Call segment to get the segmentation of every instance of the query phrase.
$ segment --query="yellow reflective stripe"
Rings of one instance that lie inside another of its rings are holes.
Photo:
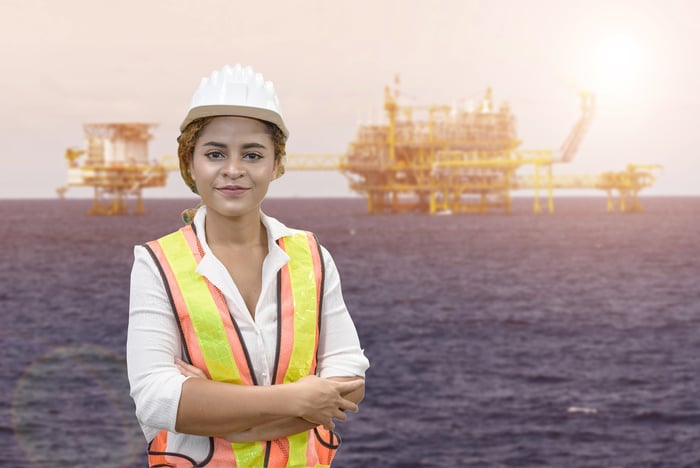
[[[185,292],[183,297],[208,370],[213,380],[235,383],[242,383],[218,309],[210,292],[204,277],[196,273],[197,263],[193,254],[183,256],[184,252],[192,252],[184,236],[179,232],[166,236],[159,241],[176,276],[181,291]]]
[[[263,467],[265,455],[265,452],[264,448],[265,442],[251,442],[249,443],[232,443],[237,468],[258,468]]]
[[[289,446],[289,455],[287,464],[287,468],[294,468],[307,467],[307,446],[309,438],[309,431],[304,432],[288,436]]]
[[[296,233],[292,236],[285,238],[285,249],[290,258],[288,265],[291,289],[294,307],[294,339],[288,368],[284,379],[284,383],[294,382],[309,374],[312,362],[315,345],[317,323],[317,306],[315,272],[309,243],[305,233]]]

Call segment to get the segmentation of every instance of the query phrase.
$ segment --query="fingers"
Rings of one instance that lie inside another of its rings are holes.
[[[353,413],[358,412],[359,408],[357,404],[353,401],[344,396],[351,392],[339,392],[337,404],[337,410],[344,412],[348,411]]]
[[[353,392],[361,388],[364,384],[364,379],[358,378],[357,379],[346,381],[336,381],[337,385],[337,389],[340,394],[343,395]]]
[[[338,421],[343,421],[347,420],[347,415],[345,411],[339,410],[333,415],[333,419],[340,420]]]
[[[349,380],[338,380],[322,379],[316,376],[306,376],[292,384],[298,399],[299,407],[296,415],[316,425],[320,425],[332,430],[335,426],[334,420],[343,421],[347,420],[347,412],[358,412],[358,405],[353,401],[361,399],[358,391],[364,388],[364,378],[353,378]]]
[[[358,412],[358,405],[351,401],[341,397],[338,397],[333,407],[328,409],[317,416],[317,418],[313,418],[302,416],[302,419],[317,425],[321,425],[330,430],[334,429],[335,425],[335,420],[340,421],[346,421],[348,417],[347,412]]]
[[[321,423],[326,429],[331,430],[335,429],[335,420],[340,421],[347,421],[347,411],[357,412],[357,406],[353,403],[343,399],[341,403],[341,407],[334,410],[331,415],[330,419],[327,420]]]
[[[306,421],[317,426],[322,426],[327,429],[330,430],[334,429],[335,425],[332,416],[331,418],[327,418],[323,420],[317,420],[309,419],[311,418],[305,416],[301,416],[301,420],[302,419]]]
[[[176,367],[180,372],[183,376],[190,377],[202,378],[206,379],[207,377],[203,371],[196,367],[181,360],[180,358],[176,357],[175,362]]]
[[[357,413],[359,409],[358,405],[355,403],[349,400],[343,399],[339,408],[340,411],[347,412]]]

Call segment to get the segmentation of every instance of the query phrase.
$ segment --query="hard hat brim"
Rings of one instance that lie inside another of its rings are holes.
[[[271,110],[248,106],[230,105],[205,105],[191,108],[180,126],[181,133],[189,124],[195,120],[206,117],[221,116],[239,116],[253,118],[272,123],[278,126],[287,139],[289,132],[284,123],[281,116],[278,113]]]

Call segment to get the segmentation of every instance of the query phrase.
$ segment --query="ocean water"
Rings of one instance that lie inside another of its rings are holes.
[[[644,214],[608,214],[602,198],[557,199],[555,215],[531,215],[530,201],[516,200],[515,213],[474,216],[366,215],[362,200],[267,200],[264,210],[291,226],[314,230],[338,263],[346,299],[372,367],[368,370],[366,396],[360,411],[338,426],[344,441],[333,467],[700,467],[700,198],[644,198]],[[132,247],[180,227],[179,212],[190,204],[185,200],[146,200],[146,215],[126,217],[87,217],[88,200],[0,200],[2,251],[0,271],[0,467],[144,467],[144,439],[136,425],[126,379],[124,356]]]

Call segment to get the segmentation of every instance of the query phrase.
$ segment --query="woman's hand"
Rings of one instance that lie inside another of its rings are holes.
[[[347,417],[345,411],[357,412],[358,408],[357,404],[343,396],[362,387],[364,381],[360,379],[342,382],[328,380],[313,376],[307,376],[292,384],[298,397],[294,400],[299,402],[298,416],[310,423],[317,425],[322,425],[331,431],[335,426],[333,419],[344,421]]]
[[[175,356],[175,363],[176,367],[181,374],[187,377],[202,378],[206,379],[208,378],[204,372],[200,369],[192,365],[185,362],[181,359]]]

